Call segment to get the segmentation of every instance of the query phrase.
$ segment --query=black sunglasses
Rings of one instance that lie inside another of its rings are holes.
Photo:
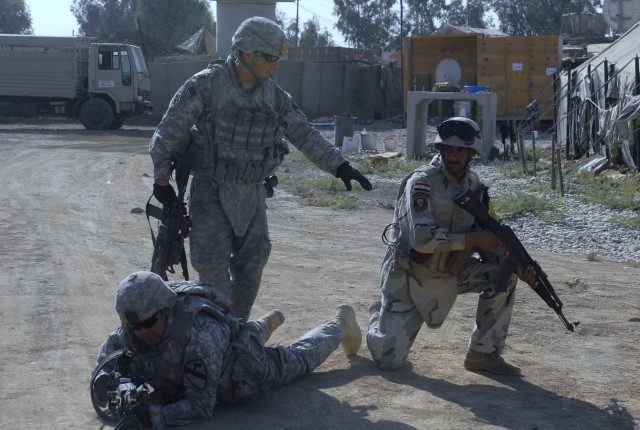
[[[256,56],[264,58],[268,63],[273,63],[277,62],[280,58],[279,56],[272,55],[264,53],[259,51],[255,51],[255,54]]]
[[[136,324],[131,324],[127,325],[133,330],[144,329],[149,329],[155,325],[157,321],[159,316],[158,315],[160,311],[158,311],[150,317],[145,320],[140,322]]]
[[[479,131],[478,131],[471,125],[465,122],[452,120],[441,122],[437,129],[438,134],[442,140],[444,140],[454,135],[466,142],[472,141],[476,138],[480,137]]]

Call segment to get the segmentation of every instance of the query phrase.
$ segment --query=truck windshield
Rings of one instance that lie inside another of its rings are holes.
[[[133,57],[136,70],[139,74],[148,74],[147,66],[142,53],[139,47],[131,46],[131,50]]]

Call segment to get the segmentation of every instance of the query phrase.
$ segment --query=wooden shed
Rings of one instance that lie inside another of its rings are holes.
[[[463,90],[465,86],[487,86],[491,92],[497,93],[497,121],[522,119],[528,105],[536,99],[543,119],[553,119],[552,101],[553,97],[553,73],[560,69],[562,57],[562,38],[556,35],[528,37],[522,36],[490,37],[480,34],[463,34],[461,35],[442,35],[409,37],[404,39],[403,48],[403,73],[406,109],[406,91],[436,91],[433,86],[446,82],[456,84]]]

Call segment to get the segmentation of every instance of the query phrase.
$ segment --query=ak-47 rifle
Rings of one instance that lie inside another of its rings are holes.
[[[537,287],[533,289],[545,302],[546,304],[556,312],[568,330],[573,331],[580,321],[569,322],[564,315],[562,311],[563,304],[556,294],[554,289],[544,272],[536,261],[531,257],[513,231],[510,227],[499,222],[490,214],[488,209],[482,201],[469,188],[454,200],[456,204],[474,216],[481,227],[491,230],[506,246],[508,251],[508,256],[505,267],[511,273],[517,266],[524,272],[529,266],[533,266],[536,273],[537,281]]]
[[[175,153],[172,169],[175,169],[175,179],[178,191],[177,198],[172,204],[164,205],[162,209],[147,202],[146,211],[147,215],[160,220],[157,237],[151,232],[154,247],[151,264],[151,271],[161,276],[164,280],[168,280],[167,273],[175,273],[173,265],[181,264],[184,279],[189,280],[187,260],[184,244],[184,240],[187,238],[191,224],[184,198],[191,168],[193,163],[191,159],[182,153]]]
[[[114,352],[103,359],[99,366],[93,372],[90,387],[92,403],[99,417],[104,421],[115,424],[115,430],[124,430],[129,429],[142,430],[150,427],[150,420],[148,411],[150,390],[145,379],[133,373],[132,369],[133,353],[123,349]]]

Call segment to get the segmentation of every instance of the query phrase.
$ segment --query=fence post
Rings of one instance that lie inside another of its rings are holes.
[[[603,65],[604,63],[604,79],[605,83],[604,88],[605,105],[605,109],[608,109],[609,105],[608,98],[609,76],[609,67],[608,60],[605,59]]]
[[[557,125],[558,121],[557,106],[557,102],[561,99],[558,95],[558,85],[559,74],[556,72],[554,72],[553,89],[554,97],[557,97],[556,102],[554,105],[554,121],[551,146],[551,166],[550,170],[551,176],[551,189],[554,190],[556,189],[556,180],[555,151],[557,142],[558,134],[558,129]]]
[[[572,115],[571,109],[572,107],[572,101],[571,103],[572,98],[571,94],[572,88],[573,73],[570,69],[568,73],[567,90],[567,117],[565,145],[565,152],[568,159],[569,153],[569,147],[571,139],[571,120],[570,115]]]
[[[559,147],[555,149],[557,149],[558,153],[556,156],[557,165],[559,182],[560,188],[560,192],[561,196],[564,196],[564,188],[563,177],[561,159],[559,152]]]
[[[537,131],[533,131],[532,134],[532,146],[533,166],[533,176],[535,177],[537,174],[536,150],[536,140],[538,133]]]
[[[640,59],[637,54],[635,57],[635,82],[634,95],[640,94]],[[636,170],[640,170],[640,148],[637,143],[640,142],[640,126],[633,131],[634,135],[635,133],[634,139],[636,143],[634,146],[636,153]],[[632,123],[635,125],[636,121],[635,119]]]
[[[556,153],[557,141],[557,135],[555,132],[552,136],[551,149],[551,165],[550,169],[551,179],[551,189],[554,190],[556,189],[556,163],[555,159],[557,155]]]
[[[635,85],[633,94],[636,95],[640,94],[640,60],[638,55],[636,55],[635,60]]]
[[[524,174],[527,174],[528,172],[526,161],[525,147],[524,142],[524,137],[521,131],[519,131],[517,136],[519,152],[521,162]]]

